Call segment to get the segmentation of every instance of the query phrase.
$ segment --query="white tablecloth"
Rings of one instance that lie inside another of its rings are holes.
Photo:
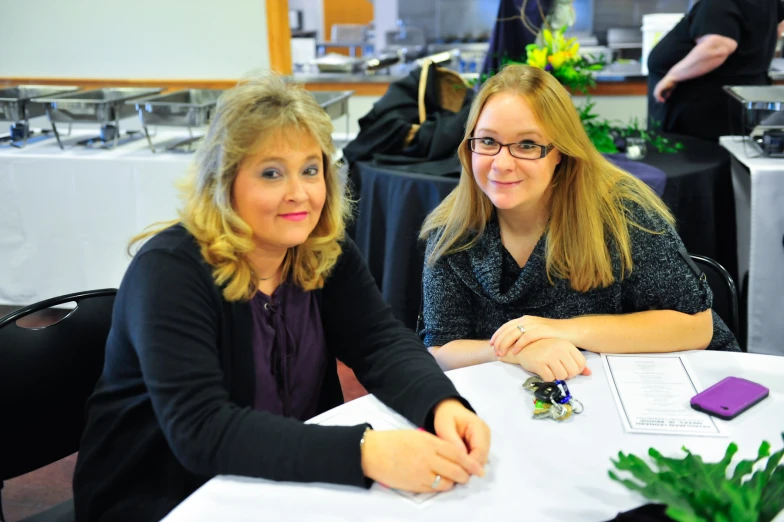
[[[0,304],[24,305],[71,292],[108,287],[118,287],[130,259],[126,252],[128,240],[147,226],[157,221],[175,218],[179,201],[174,182],[184,174],[192,155],[185,153],[151,153],[144,138],[128,143],[113,150],[90,149],[76,145],[61,151],[52,138],[39,141],[20,150],[5,146],[0,149]],[[156,143],[172,136],[162,133],[155,138]]]
[[[728,438],[643,435],[625,433],[598,355],[586,354],[593,376],[580,376],[569,382],[571,393],[585,404],[585,412],[562,423],[531,419],[531,395],[520,387],[528,375],[518,367],[502,363],[491,363],[446,373],[492,429],[492,444],[487,476],[418,504],[376,484],[370,490],[322,484],[295,484],[221,475],[205,484],[165,518],[165,522],[230,522],[267,520],[294,521],[404,521],[408,522],[520,520],[553,521],[599,521],[611,519],[618,513],[647,502],[610,479],[607,473],[618,451],[631,452],[646,459],[648,447],[655,447],[666,455],[681,458],[683,445],[710,461],[719,460],[731,440],[741,447],[736,459],[754,457],[762,439],[770,442],[775,450],[781,447],[784,425],[784,358],[763,355],[717,352],[691,352],[687,355],[701,385],[706,388],[730,374],[752,380],[770,388],[770,396],[732,421],[721,421],[732,435]],[[358,417],[387,409],[369,395],[341,406]]]
[[[741,137],[721,137],[721,144],[733,155],[732,172],[737,216],[739,272],[742,276],[748,270],[748,329],[747,344],[749,352],[784,355],[784,263],[784,159],[761,157],[757,151]]]

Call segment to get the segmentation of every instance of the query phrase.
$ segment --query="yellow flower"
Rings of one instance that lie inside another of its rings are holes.
[[[558,52],[548,57],[548,60],[554,69],[560,68],[564,63],[568,57],[567,57],[566,53],[562,52]]]
[[[547,29],[543,29],[542,34],[543,40],[545,44],[548,48],[552,48],[553,40],[551,31]]]
[[[536,49],[532,49],[528,52],[527,59],[527,65],[539,68],[544,69],[547,63],[547,57],[548,51],[544,48],[538,48]]]
[[[579,43],[575,42],[574,42],[565,51],[570,58],[576,58],[579,50]]]

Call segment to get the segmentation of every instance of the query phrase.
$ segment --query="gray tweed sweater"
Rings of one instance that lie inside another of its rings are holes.
[[[425,266],[423,277],[423,333],[425,346],[440,346],[457,339],[489,339],[500,326],[513,319],[526,315],[559,319],[591,314],[620,314],[656,309],[669,309],[691,314],[708,309],[712,304],[712,294],[706,282],[700,280],[681,254],[683,243],[673,228],[659,216],[651,216],[636,204],[627,203],[631,220],[650,230],[664,231],[660,234],[651,234],[633,226],[629,227],[632,246],[633,273],[605,288],[599,288],[582,293],[571,289],[568,281],[556,279],[554,285],[548,281],[545,266],[546,233],[541,238],[522,270],[502,244],[497,219],[492,217],[475,247],[440,258],[433,266]],[[713,312],[714,334],[708,349],[732,351],[740,351],[736,340],[723,321]],[[616,274],[620,274],[620,263],[616,253],[611,253]],[[427,251],[428,257],[434,245],[434,235],[430,236]]]

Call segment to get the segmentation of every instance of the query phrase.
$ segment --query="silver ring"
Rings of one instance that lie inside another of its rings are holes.
[[[436,489],[438,486],[441,480],[441,476],[437,474],[432,484],[431,485],[431,489]]]
[[[526,330],[521,324],[519,324],[518,323],[517,328],[520,332],[522,334],[520,335],[525,334]]]

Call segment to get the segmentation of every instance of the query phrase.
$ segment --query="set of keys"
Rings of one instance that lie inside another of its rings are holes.
[[[573,414],[578,414],[582,412],[584,408],[581,402],[572,397],[564,380],[558,380],[551,382],[543,381],[539,376],[534,376],[525,381],[523,388],[534,393],[534,419],[551,418],[558,421],[562,421],[568,418]]]

